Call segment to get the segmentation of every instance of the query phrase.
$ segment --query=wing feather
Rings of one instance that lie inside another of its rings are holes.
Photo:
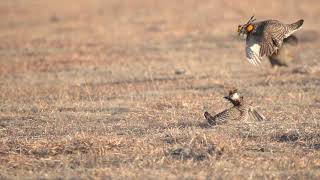
[[[260,55],[261,47],[260,42],[253,36],[251,35],[247,37],[246,46],[246,55],[247,59],[251,64],[255,65],[259,65],[261,62],[262,56]]]
[[[263,56],[271,56],[282,44],[283,40],[288,32],[288,28],[283,24],[277,21],[267,21],[263,24],[257,25],[260,26],[258,32],[254,32],[247,36],[246,43],[246,55],[248,60],[251,64],[256,65],[260,64]]]

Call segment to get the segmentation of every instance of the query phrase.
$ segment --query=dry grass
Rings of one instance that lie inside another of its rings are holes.
[[[72,178],[155,179],[205,179],[216,178],[257,179],[261,178],[300,179],[320,179],[320,76],[319,5],[317,0],[303,1],[293,0],[275,1],[232,1],[207,0],[199,2],[195,0],[181,1],[151,1],[147,0],[131,1],[102,0],[86,1],[0,1],[0,64],[0,179]],[[257,70],[245,61],[244,44],[235,33],[237,25],[247,20],[253,13],[258,19],[273,18],[290,23],[301,18],[305,19],[304,29],[297,34],[301,42],[295,53],[294,63],[288,68],[272,71],[267,61]],[[265,122],[233,122],[213,128],[207,127],[203,115],[204,110],[217,112],[229,106],[222,98],[231,86],[237,86],[247,99],[259,108],[269,120]]]

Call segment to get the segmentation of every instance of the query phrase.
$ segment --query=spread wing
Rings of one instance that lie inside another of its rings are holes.
[[[210,125],[214,125],[223,123],[229,120],[234,120],[238,119],[241,115],[241,113],[237,108],[233,107],[230,108],[225,110],[213,116],[207,112],[204,113],[204,115],[206,119]]]
[[[271,21],[269,22],[265,22],[265,25],[261,25],[259,31],[262,33],[251,33],[251,34],[247,36],[246,43],[246,55],[249,62],[255,65],[257,65],[260,63],[263,56],[271,56],[275,51],[281,47],[284,38],[287,36],[288,32],[288,28],[287,26],[276,21]]]
[[[257,65],[261,63],[261,60],[264,55],[268,56],[272,55],[275,50],[277,49],[272,40],[268,36],[256,35],[252,34],[248,36],[246,42],[246,52],[247,60],[254,65]]]

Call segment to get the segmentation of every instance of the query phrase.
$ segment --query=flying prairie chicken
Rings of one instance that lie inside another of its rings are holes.
[[[263,56],[270,56],[274,53],[276,53],[278,49],[282,46],[283,40],[291,35],[296,31],[301,28],[304,21],[302,19],[294,23],[290,24],[285,24],[280,22],[276,20],[270,20],[255,22],[254,16],[252,16],[249,21],[245,24],[238,26],[238,31],[239,35],[246,35],[246,56],[248,61],[256,66],[260,63]]]
[[[229,95],[225,97],[223,97],[229,101],[229,102],[233,104],[233,107],[227,109],[213,116],[206,111],[204,115],[209,124],[213,126],[219,124],[223,123],[229,120],[234,120],[247,121],[251,116],[254,120],[261,121],[262,121],[266,119],[263,115],[258,112],[257,111],[257,110],[246,102],[243,97],[238,94],[237,89],[235,89],[229,91]]]

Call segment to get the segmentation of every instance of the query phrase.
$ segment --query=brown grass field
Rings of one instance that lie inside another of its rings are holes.
[[[163,1],[149,0],[67,0],[28,1],[10,0],[0,2],[0,179],[272,179],[320,179],[320,20],[320,2],[316,0],[303,1],[297,0],[242,1],[204,0]],[[300,43],[294,50],[294,59],[288,68],[272,69],[266,58],[258,69],[245,60],[245,42],[237,36],[237,26],[246,22],[253,13],[258,20],[276,19],[289,23],[305,18],[303,29],[296,33]],[[203,116],[204,111],[217,112],[231,106],[222,98],[230,87],[237,87],[249,102],[256,106],[269,120],[262,122],[233,122],[209,128]]]

